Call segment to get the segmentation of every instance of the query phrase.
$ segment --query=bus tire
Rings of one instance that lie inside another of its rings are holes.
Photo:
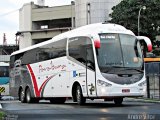
[[[122,105],[123,99],[122,97],[118,98],[114,98],[114,101],[115,105],[120,106]]]
[[[28,103],[32,103],[33,98],[32,100],[31,96],[31,93],[29,88],[27,88],[26,91],[26,102]]]
[[[26,103],[25,93],[23,89],[20,89],[19,99],[21,102],[22,103]]]
[[[61,98],[52,98],[50,99],[50,103],[55,104],[61,104],[65,103],[66,99],[67,98],[63,97]]]
[[[76,95],[77,103],[78,105],[82,105],[85,104],[86,100],[87,99],[83,97],[82,91],[80,86],[78,84],[76,91]]]

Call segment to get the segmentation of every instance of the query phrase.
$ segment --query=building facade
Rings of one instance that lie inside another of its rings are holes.
[[[110,20],[109,14],[112,12],[112,7],[116,5],[122,1],[123,0],[75,0],[75,17],[76,27],[84,26],[85,25],[94,23],[103,22]]]
[[[16,34],[18,37],[19,35],[19,43],[20,49],[45,41],[52,38],[54,36],[67,31],[71,29],[72,25],[72,16],[76,16],[74,14],[73,8],[74,9],[72,5],[68,5],[53,7],[42,6],[36,5],[32,2],[30,3],[24,4],[22,8],[20,9],[19,14],[19,30]]]
[[[45,41],[59,34],[75,28],[78,27],[89,24],[93,23],[104,22],[109,20],[109,13],[111,13],[111,8],[119,3],[122,0],[76,0],[71,2],[71,5],[68,5],[51,7],[40,5],[35,5],[33,2],[29,3],[23,5],[19,12],[19,31],[15,34],[20,37],[19,38],[19,45],[20,49]]]

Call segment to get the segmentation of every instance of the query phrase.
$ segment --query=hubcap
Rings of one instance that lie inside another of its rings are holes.
[[[21,101],[25,100],[24,99],[24,91],[22,89],[21,94]]]
[[[81,101],[80,100],[80,91],[81,90],[77,89],[77,102]]]
[[[31,93],[27,92],[27,102],[31,101],[30,100],[30,94]]]

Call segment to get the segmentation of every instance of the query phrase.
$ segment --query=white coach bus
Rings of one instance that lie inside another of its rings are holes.
[[[15,52],[11,56],[10,69],[10,94],[15,97],[19,97],[19,101],[29,103],[33,102],[37,102],[42,99],[50,100],[51,103],[64,103],[66,99],[72,97],[74,102],[76,102],[81,105],[85,103],[87,99],[95,99],[114,100],[115,104],[121,104],[124,97],[133,97],[144,96],[146,89],[146,81],[145,74],[143,57],[140,44],[138,39],[144,39],[148,46],[148,50],[151,50],[152,46],[150,40],[146,37],[141,37],[143,36],[135,37],[134,33],[120,25],[107,23],[98,23],[96,24],[92,24],[78,28],[54,37],[50,40],[32,46]]]

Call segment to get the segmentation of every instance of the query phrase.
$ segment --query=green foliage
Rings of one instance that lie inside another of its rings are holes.
[[[1,111],[0,112],[0,120],[4,118],[2,117],[5,117],[5,113]]]
[[[116,7],[115,5],[112,9],[113,11],[110,15],[111,19],[112,18],[110,22],[120,24],[127,28],[131,30],[137,35],[138,33],[138,13],[140,9],[142,6],[146,6],[146,10],[141,10],[140,23],[140,35],[143,35],[149,37],[154,43],[155,37],[156,35],[160,35],[160,0],[124,0],[122,1]]]

